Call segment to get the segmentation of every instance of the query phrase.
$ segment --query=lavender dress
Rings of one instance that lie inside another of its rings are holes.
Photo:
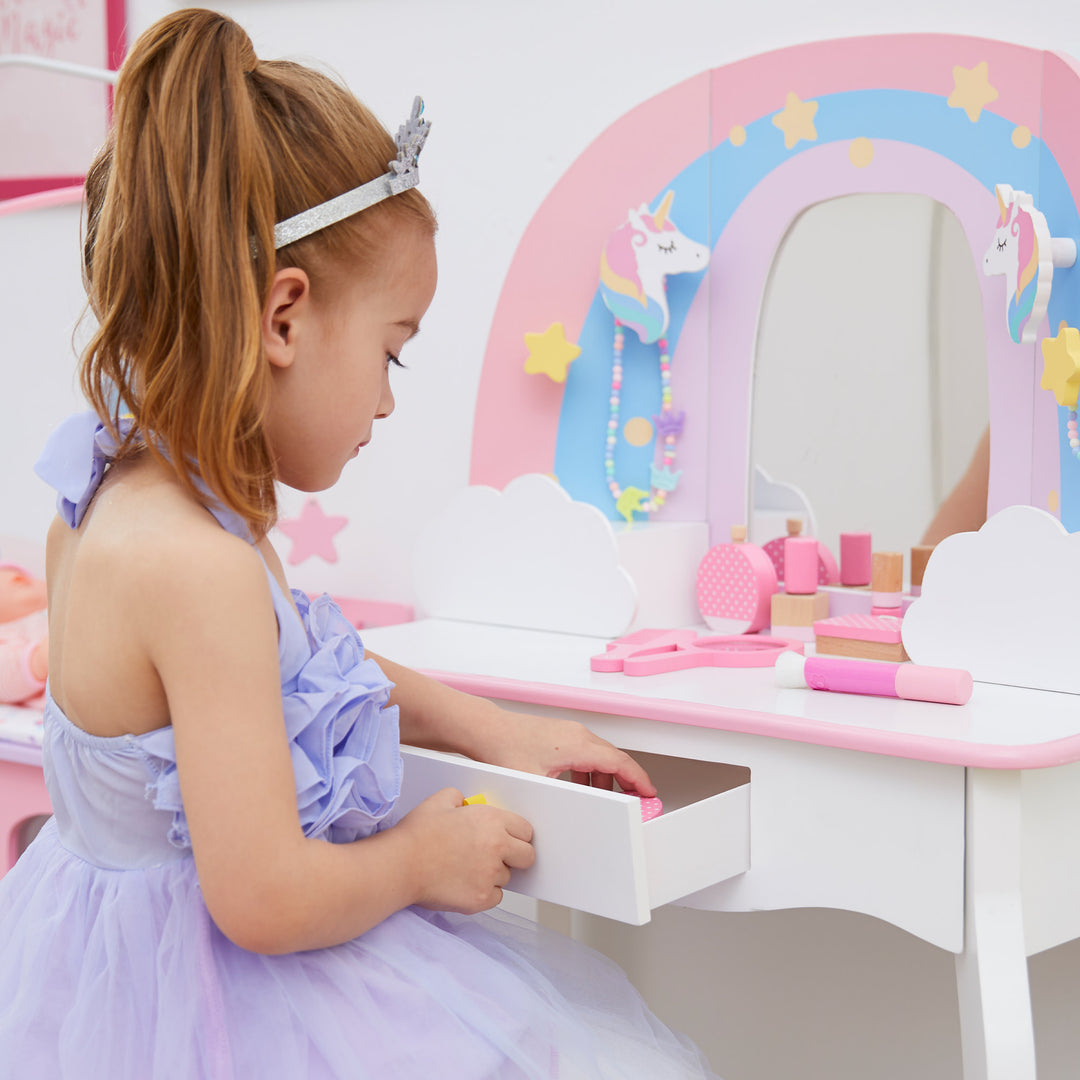
[[[0,884],[0,1080],[41,1076],[50,1080],[360,1080],[515,1080],[519,1078],[680,1078],[713,1076],[696,1048],[658,1023],[617,967],[577,943],[519,920],[489,914],[468,917],[408,907],[358,938],[334,947],[279,956],[251,953],[232,944],[214,925],[201,896],[180,792],[171,727],[133,736],[96,737],[75,726],[47,695],[44,718],[44,767],[55,814]],[[387,706],[390,684],[332,600],[294,593],[303,624],[268,571],[278,625],[281,689],[301,820],[306,836],[344,843],[390,825],[401,778],[397,709]],[[115,448],[93,414],[81,414],[56,430],[37,469],[59,492],[58,508],[73,527],[81,518]],[[243,522],[219,508],[214,514],[225,528],[247,538]]]

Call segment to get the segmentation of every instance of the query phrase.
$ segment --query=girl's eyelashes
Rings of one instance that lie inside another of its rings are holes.
[[[405,365],[401,361],[398,356],[388,352],[386,355],[386,362],[388,367],[392,364],[401,368],[405,368]]]

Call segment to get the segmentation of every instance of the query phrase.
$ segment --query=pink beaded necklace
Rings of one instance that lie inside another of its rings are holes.
[[[634,509],[648,513],[660,509],[666,500],[668,492],[673,490],[679,474],[672,474],[671,467],[676,459],[676,443],[684,422],[685,413],[673,414],[670,380],[670,359],[666,337],[658,339],[662,388],[661,414],[653,417],[656,424],[657,436],[664,439],[663,462],[662,467],[651,466],[651,493],[644,499],[646,493],[635,487],[622,488],[616,479],[614,458],[619,416],[623,373],[622,362],[624,334],[621,322],[615,319],[611,392],[609,400],[610,412],[605,450],[605,472],[608,486],[621,513],[631,520],[625,511]],[[620,504],[628,492],[636,505],[630,508]]]

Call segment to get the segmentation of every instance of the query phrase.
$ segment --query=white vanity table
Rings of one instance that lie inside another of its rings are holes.
[[[772,669],[699,669],[642,678],[591,672],[588,659],[604,647],[594,638],[431,619],[363,633],[371,650],[519,711],[572,716],[628,751],[682,759],[735,767],[683,781],[677,764],[661,760],[655,779],[664,800],[666,782],[677,790],[666,839],[647,835],[664,817],[631,831],[634,800],[489,768],[490,781],[453,761],[407,765],[426,792],[442,785],[498,787],[497,802],[513,797],[516,784],[545,788],[544,797],[514,809],[532,818],[538,846],[537,876],[510,887],[564,903],[571,869],[539,878],[546,840],[575,820],[593,859],[607,858],[595,837],[610,836],[613,849],[645,850],[639,877],[623,868],[573,906],[639,923],[641,912],[670,900],[723,912],[824,906],[874,915],[956,955],[965,1080],[1035,1080],[1036,1070],[1026,957],[1080,936],[1080,846],[1072,840],[1080,815],[1080,711],[1073,695],[978,683],[966,707],[776,688]],[[697,814],[721,792],[710,816],[678,823],[683,801]],[[687,895],[697,873],[716,882]],[[661,860],[668,842],[679,855]],[[580,871],[582,858],[563,864]]]

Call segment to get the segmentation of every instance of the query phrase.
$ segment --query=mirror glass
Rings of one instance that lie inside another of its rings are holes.
[[[838,556],[838,537],[842,531],[871,531],[874,549],[903,551],[918,543],[936,511],[967,468],[988,422],[985,335],[977,264],[960,223],[946,207],[922,195],[862,193],[814,205],[793,223],[776,255],[762,305],[757,340],[751,426],[751,464],[765,470],[773,481],[798,487],[811,505],[817,536]],[[759,519],[754,541],[761,543],[783,533],[782,514]]]

